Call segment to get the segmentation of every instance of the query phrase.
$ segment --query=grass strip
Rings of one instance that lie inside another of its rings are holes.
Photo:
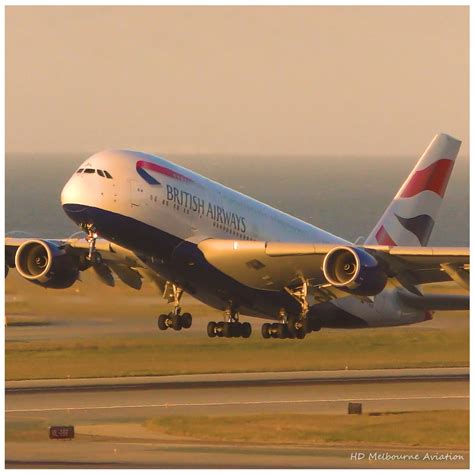
[[[311,334],[305,340],[264,340],[256,333],[249,339],[210,339],[202,335],[167,333],[157,333],[153,336],[136,336],[128,338],[124,336],[55,340],[50,341],[6,342],[6,380],[79,377],[128,376],[231,372],[357,369],[465,366],[469,364],[469,333],[462,329],[432,329],[380,328],[345,331],[323,331]]]
[[[319,445],[327,443],[336,444],[357,444],[389,447],[394,446],[468,449],[469,445],[469,414],[467,410],[445,410],[396,413],[384,413],[373,416],[369,414],[359,415],[272,414],[262,415],[228,416],[163,416],[146,420],[145,427],[168,435],[181,436],[202,441],[225,442],[300,444]]]

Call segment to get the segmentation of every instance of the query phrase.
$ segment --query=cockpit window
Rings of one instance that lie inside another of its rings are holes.
[[[105,176],[109,179],[113,179],[109,172],[105,170],[104,171]]]
[[[90,174],[95,173],[95,169],[90,168],[86,168],[84,171],[84,173],[88,173]]]
[[[76,173],[78,174],[83,172],[83,168],[81,168],[77,170]]]
[[[104,177],[104,172],[102,170],[98,169],[97,172],[101,177]]]

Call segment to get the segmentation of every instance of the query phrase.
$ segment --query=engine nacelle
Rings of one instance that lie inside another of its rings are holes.
[[[352,294],[364,296],[374,296],[381,292],[385,287],[387,282],[387,276],[376,259],[363,249],[355,247],[339,247],[330,251],[326,256],[323,263],[323,272],[326,279],[332,285]]]
[[[47,288],[63,289],[72,286],[79,276],[79,267],[77,258],[67,253],[64,249],[49,241],[45,240],[30,240],[23,243],[18,249],[15,256],[15,265],[17,270],[22,277],[34,283]]]

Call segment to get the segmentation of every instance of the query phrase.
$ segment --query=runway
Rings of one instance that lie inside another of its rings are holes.
[[[6,414],[10,416],[30,415],[34,413],[58,413],[66,411],[72,416],[74,412],[95,413],[94,417],[105,419],[110,416],[114,417],[114,411],[126,411],[132,416],[151,416],[166,413],[171,414],[228,414],[261,411],[303,411],[307,413],[344,413],[348,402],[353,401],[363,402],[368,410],[413,410],[466,408],[468,404],[468,370],[463,368],[446,369],[419,369],[364,371],[344,371],[255,374],[221,374],[155,377],[94,379],[8,382],[6,388]]]
[[[163,377],[161,381],[154,380],[138,383],[128,378],[124,380],[109,379],[100,381],[37,381],[30,386],[8,383],[6,395],[6,423],[15,426],[30,422],[46,422],[50,424],[74,424],[79,433],[90,436],[105,436],[100,443],[83,440],[65,444],[39,440],[26,446],[20,442],[7,443],[6,452],[11,465],[28,467],[28,460],[35,462],[41,459],[45,466],[76,459],[74,453],[87,453],[88,462],[121,463],[121,467],[132,467],[138,465],[173,467],[235,467],[239,466],[270,467],[283,467],[348,466],[347,449],[323,448],[318,450],[297,446],[288,447],[283,458],[277,447],[260,448],[253,446],[212,446],[201,443],[185,443],[147,434],[142,425],[143,421],[159,415],[226,415],[295,413],[308,414],[346,414],[348,401],[362,402],[364,413],[377,412],[464,409],[469,409],[469,392],[468,369],[425,369],[369,371],[342,371],[338,374],[311,373],[281,374],[237,374]],[[81,443],[91,444],[86,451],[76,448]],[[224,453],[218,462],[212,452]],[[112,452],[120,445],[120,457]],[[269,452],[277,453],[272,457]]]

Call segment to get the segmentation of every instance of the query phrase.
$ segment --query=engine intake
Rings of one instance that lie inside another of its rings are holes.
[[[327,281],[334,286],[342,289],[351,294],[366,296],[374,296],[381,292],[385,287],[387,282],[387,276],[376,259],[363,249],[355,247],[338,247],[328,252],[323,262],[323,272]]]
[[[72,286],[79,276],[79,267],[77,259],[52,242],[44,240],[30,240],[23,243],[18,249],[15,256],[15,266],[22,277],[36,284],[49,288],[63,289]]]

